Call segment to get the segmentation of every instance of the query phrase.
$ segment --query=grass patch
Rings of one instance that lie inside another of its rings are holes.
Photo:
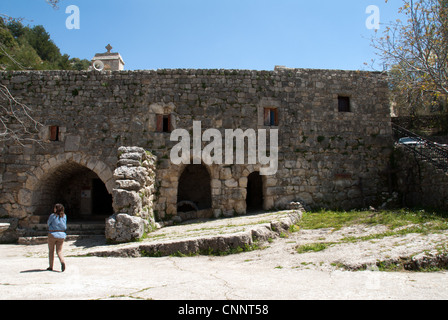
[[[242,247],[230,248],[229,249],[224,251],[214,250],[210,248],[207,249],[209,250],[201,250],[198,255],[220,256],[223,256],[237,254],[244,252],[249,252],[251,251],[263,249],[264,248],[260,246],[258,242],[255,242],[251,245],[246,244]]]
[[[390,230],[383,232],[360,237],[354,236],[345,237],[336,242],[318,242],[295,247],[297,253],[316,252],[323,251],[332,245],[345,243],[374,240],[392,236],[400,236],[412,233],[426,234],[442,232],[448,230],[448,214],[445,212],[426,210],[399,209],[401,210],[375,211],[335,211],[323,210],[304,213],[303,217],[297,226],[297,229],[321,229],[328,228],[334,231],[347,227],[355,225],[364,224],[369,226],[382,225],[386,226]],[[380,270],[393,269],[394,265],[378,265]]]
[[[428,234],[440,232],[448,229],[447,225],[440,223],[426,223],[422,225],[416,225],[401,229],[397,230],[392,230],[380,233],[370,235],[361,237],[356,237],[352,236],[341,239],[341,242],[347,243],[348,242],[366,241],[370,240],[379,239],[392,236],[403,236],[407,234],[416,233],[426,235]]]
[[[437,230],[448,230],[448,214],[444,212],[421,210],[402,209],[398,210],[391,210],[374,212],[370,211],[335,211],[323,210],[305,213],[299,225],[300,228],[307,229],[313,229],[332,228],[336,230],[346,227],[358,224],[375,225],[384,225],[393,230],[394,229],[414,224],[419,225],[428,224],[431,230],[425,227],[421,230],[428,229],[427,231]]]
[[[307,244],[300,246],[297,247],[296,250],[298,254],[309,252],[317,252],[322,251],[326,249],[331,245],[334,243],[310,243],[312,244]]]

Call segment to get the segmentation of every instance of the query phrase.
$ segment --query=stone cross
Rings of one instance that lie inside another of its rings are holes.
[[[107,49],[107,53],[110,53],[112,49],[112,47],[109,43],[105,48]]]

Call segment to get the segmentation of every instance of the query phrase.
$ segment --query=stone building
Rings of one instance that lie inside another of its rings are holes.
[[[127,223],[141,226],[178,222],[198,217],[220,217],[245,214],[260,209],[269,210],[286,208],[291,201],[300,201],[310,207],[342,208],[347,209],[372,205],[378,200],[378,195],[387,190],[387,177],[382,173],[387,167],[392,147],[387,81],[380,73],[355,71],[292,69],[277,66],[274,71],[224,70],[90,71],[40,71],[0,73],[0,82],[9,88],[12,94],[33,110],[33,117],[42,124],[33,138],[39,138],[42,143],[0,144],[0,218],[11,223],[18,229],[30,228],[43,216],[47,216],[55,202],[62,202],[73,219],[103,219],[115,214],[107,223],[110,229],[118,228],[117,214],[124,213]],[[181,128],[193,132],[193,121],[201,121],[202,131],[211,128],[219,130],[224,138],[225,129],[278,129],[278,171],[273,175],[260,175],[261,164],[172,164],[169,151],[178,143],[170,140],[172,130]]]
[[[124,63],[123,59],[119,53],[111,52],[112,47],[109,43],[106,47],[107,53],[97,53],[92,60],[92,64],[91,69],[95,69],[98,71],[120,71],[124,70]],[[99,62],[98,66],[95,64]]]

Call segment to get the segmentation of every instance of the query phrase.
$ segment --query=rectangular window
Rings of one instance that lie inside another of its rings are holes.
[[[59,127],[57,126],[50,126],[50,141],[59,141]]]
[[[157,116],[156,114],[157,120],[157,126],[156,131],[159,132],[164,132],[169,133],[172,131],[171,116],[172,115],[166,115],[158,114]]]
[[[338,96],[338,111],[341,112],[351,112],[350,103],[350,98],[345,96]]]
[[[278,126],[278,109],[276,108],[264,108],[264,125],[267,126]]]

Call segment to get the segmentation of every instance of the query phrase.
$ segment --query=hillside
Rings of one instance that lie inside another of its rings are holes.
[[[44,27],[39,25],[33,27],[25,26],[19,21],[14,21],[6,22],[0,17],[0,70],[86,70],[91,62],[85,59],[72,58],[67,54],[61,54],[60,50],[52,40],[49,34]]]

